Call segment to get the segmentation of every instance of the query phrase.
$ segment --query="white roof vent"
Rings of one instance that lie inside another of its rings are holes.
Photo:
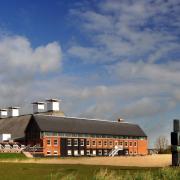
[[[45,111],[45,103],[43,102],[34,102],[32,103],[33,105],[33,113],[40,113]]]
[[[19,109],[21,108],[17,107],[9,107],[8,110],[8,116],[11,117],[15,117],[19,116]]]
[[[8,114],[8,113],[7,109],[0,109],[0,118],[7,118]]]
[[[59,102],[61,100],[55,99],[50,99],[45,101],[47,101],[47,111],[60,111]]]

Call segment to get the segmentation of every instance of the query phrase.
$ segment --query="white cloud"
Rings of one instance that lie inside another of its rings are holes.
[[[48,44],[45,46],[40,46],[34,49],[32,48],[30,43],[28,39],[24,37],[20,36],[12,36],[8,37],[4,37],[0,39],[0,57],[1,67],[0,67],[3,71],[4,68],[13,70],[14,72],[14,69],[37,72],[47,72],[55,70],[57,70],[59,66],[60,68],[62,55],[61,48],[57,42],[53,42]]]
[[[73,54],[80,59],[93,63],[97,62],[120,61],[124,61],[124,59],[132,61],[139,61],[140,59],[144,61],[153,63],[162,60],[166,61],[169,53],[178,52],[180,47],[179,46],[178,28],[180,23],[179,23],[177,18],[179,15],[179,9],[178,1],[166,1],[168,2],[160,1],[131,1],[108,0],[104,1],[96,2],[96,8],[92,9],[89,8],[81,10],[74,9],[72,14],[77,16],[80,21],[79,26],[86,35],[86,39],[88,37],[90,45],[85,47],[81,45],[73,46]],[[94,54],[90,60],[89,56],[84,56],[84,54],[88,55]],[[104,58],[98,58],[99,57],[106,57]]]

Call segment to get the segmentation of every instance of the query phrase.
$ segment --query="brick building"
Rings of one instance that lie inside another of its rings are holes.
[[[10,133],[15,142],[17,141],[30,147],[39,147],[38,153],[45,156],[108,156],[113,150],[118,149],[116,153],[118,155],[147,155],[147,136],[139,126],[135,124],[119,121],[112,121],[92,119],[69,117],[64,116],[63,112],[59,110],[58,105],[59,107],[58,101],[53,99],[54,100],[48,100],[47,111],[43,111],[43,106],[38,109],[39,105],[43,105],[43,103],[34,102],[34,113],[32,114],[13,117],[13,116],[0,119],[0,134],[5,133]]]

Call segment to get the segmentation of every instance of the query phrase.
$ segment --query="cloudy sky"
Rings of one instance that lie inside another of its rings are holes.
[[[0,2],[0,106],[3,108],[12,105],[21,106],[21,113],[32,112],[31,102],[38,100],[43,100],[49,98],[57,98],[62,99],[61,106],[66,115],[83,117],[115,120],[119,117],[123,117],[126,121],[139,124],[145,131],[149,137],[150,145],[152,146],[157,136],[162,135],[169,137],[169,134],[172,129],[172,120],[175,118],[180,118],[180,4],[178,0],[97,0],[79,0],[61,0],[57,1],[43,0],[35,1],[37,0],[9,0]]]

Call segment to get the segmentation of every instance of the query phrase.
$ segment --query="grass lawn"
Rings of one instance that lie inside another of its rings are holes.
[[[22,160],[20,159],[24,160],[22,159],[27,159],[25,155],[20,153],[0,153],[0,160],[9,159],[15,159]]]
[[[180,169],[166,168],[167,169],[149,168],[135,168],[104,166],[79,165],[64,165],[42,164],[8,163],[4,163],[0,162],[0,179],[11,180],[11,179],[16,180],[26,179],[26,180],[30,179],[37,180],[49,179],[50,180],[69,179],[74,180],[72,179],[83,180],[90,180],[92,179],[97,180],[128,179],[132,179],[132,177],[136,177],[134,179],[144,179],[148,180],[153,178],[154,179],[172,179],[177,178],[175,179],[180,179]]]

